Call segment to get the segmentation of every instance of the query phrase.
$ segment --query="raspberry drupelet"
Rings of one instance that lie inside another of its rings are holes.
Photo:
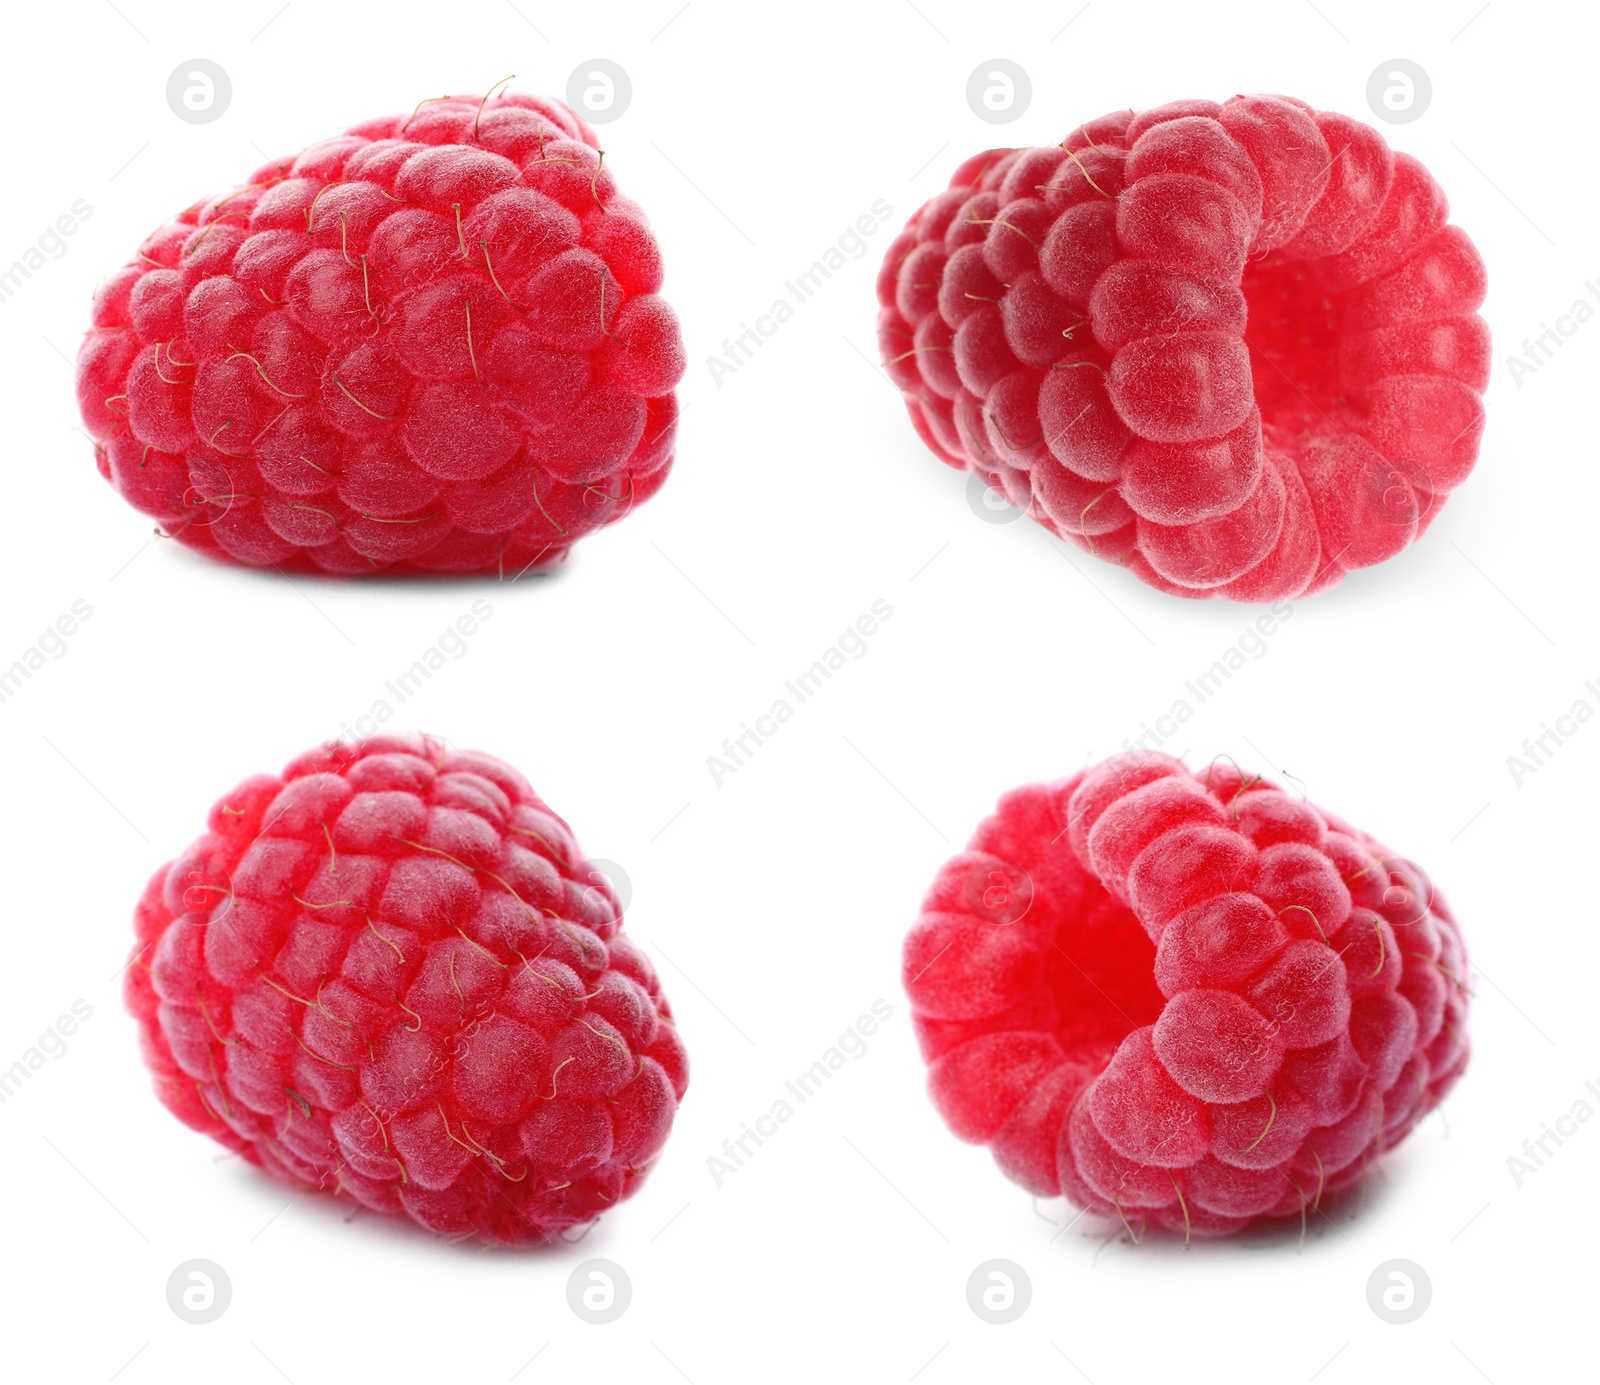
[[[1283,96],[1237,96],[1224,103],[1190,100],[1090,121],[1057,146],[989,151],[966,161],[889,248],[878,282],[880,350],[924,443],[947,464],[979,474],[1053,533],[1175,595],[1262,602],[1310,594],[1398,553],[1421,535],[1477,458],[1490,361],[1483,264],[1428,170],[1362,123]]]
[[[160,1099],[179,1118],[284,1181],[408,1218],[445,1236],[515,1244],[543,1242],[592,1220],[635,1191],[666,1140],[687,1083],[687,1058],[652,964],[622,932],[621,910],[609,882],[591,869],[569,830],[514,769],[486,755],[456,752],[431,737],[394,735],[322,747],[298,758],[279,776],[255,775],[214,805],[206,833],[153,877],[136,911],[137,938],[124,989]]]
[[[391,571],[516,573],[558,562],[580,536],[620,519],[661,487],[673,459],[677,412],[674,390],[686,363],[676,318],[662,296],[662,255],[641,209],[619,192],[592,130],[559,101],[515,95],[433,100],[406,116],[378,118],[256,171],[244,186],[194,205],[152,234],[132,261],[101,284],[79,358],[78,402],[102,473],[123,498],[184,544],[240,564],[353,575]]]
[[[1148,1224],[1187,1236],[1225,1236],[1259,1222],[1300,1221],[1323,1212],[1446,1095],[1468,1061],[1466,955],[1454,917],[1420,870],[1334,816],[1223,760],[1197,775],[1157,752],[1131,752],[1063,781],[1013,790],[939,874],[904,945],[903,972],[934,1103],[955,1135],[988,1146],[1004,1173],[1037,1195],[1060,1196],[1137,1228]]]

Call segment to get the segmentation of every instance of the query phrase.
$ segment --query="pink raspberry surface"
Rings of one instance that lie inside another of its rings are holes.
[[[1420,870],[1334,816],[1223,760],[1199,775],[1157,752],[1131,752],[1059,782],[1013,790],[939,874],[904,945],[903,971],[934,1104],[959,1138],[987,1145],[1005,1174],[1039,1196],[1060,1196],[1121,1221],[1196,1236],[1225,1236],[1258,1222],[1308,1218],[1363,1178],[1372,1160],[1399,1142],[1450,1090],[1468,1061],[1466,955],[1454,917]]]
[[[662,257],[641,208],[619,193],[591,129],[558,100],[508,95],[443,98],[404,116],[378,118],[256,171],[244,186],[192,206],[147,238],[134,260],[101,283],[78,361],[78,403],[102,473],[128,502],[185,544],[239,564],[357,575],[388,571],[517,572],[558,562],[580,536],[619,519],[661,487],[672,462],[678,410],[673,390],[686,365],[676,317],[661,295]]]
[[[989,151],[967,160],[890,246],[878,280],[880,350],[921,438],[947,464],[979,474],[1053,533],[1173,594],[1257,602],[1305,596],[1398,553],[1422,534],[1477,459],[1490,361],[1483,264],[1426,168],[1358,121],[1282,96],[1237,96],[1221,104],[1196,99],[1092,120],[1057,146]]]
[[[250,777],[212,808],[206,833],[152,878],[136,910],[137,939],[124,990],[160,1100],[179,1118],[284,1181],[406,1217],[444,1236],[534,1244],[591,1220],[635,1191],[666,1140],[687,1083],[687,1057],[651,962],[622,932],[621,910],[610,884],[589,866],[570,831],[514,769],[486,755],[458,752],[427,736],[389,736],[313,749],[276,775]]]

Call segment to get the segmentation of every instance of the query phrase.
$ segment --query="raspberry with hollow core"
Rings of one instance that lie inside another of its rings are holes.
[[[1269,601],[1307,595],[1399,552],[1420,536],[1477,459],[1490,361],[1483,264],[1426,168],[1361,123],[1283,96],[1237,96],[1224,103],[1192,100],[1095,119],[1056,146],[989,151],[966,161],[890,246],[878,280],[880,350],[922,440],[947,464],[979,474],[1053,533],[1175,595]]]
[[[1163,754],[1134,751],[1064,780],[1009,792],[962,852],[943,866],[904,945],[903,975],[935,1105],[958,1137],[989,1146],[1002,1170],[1038,1196],[1062,1195],[1098,1213],[1189,1235],[1226,1236],[1258,1221],[1303,1220],[1359,1181],[1374,1158],[1400,1141],[1454,1084],[1468,1061],[1466,955],[1454,917],[1419,869],[1336,817],[1223,760],[1198,775]]]

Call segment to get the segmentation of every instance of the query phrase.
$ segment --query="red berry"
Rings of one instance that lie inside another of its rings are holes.
[[[670,470],[685,357],[674,312],[661,296],[661,254],[639,208],[618,192],[591,129],[559,101],[507,94],[426,102],[409,117],[382,117],[257,171],[243,187],[194,205],[149,237],[135,259],[102,284],[79,356],[78,402],[102,472],[125,499],[185,544],[242,564],[360,575],[384,570],[517,572],[559,561],[581,535],[615,521],[657,490]]]
[[[687,1083],[687,1058],[651,963],[622,933],[621,909],[608,881],[590,868],[569,830],[515,770],[486,755],[456,752],[433,738],[391,735],[309,751],[278,776],[252,776],[213,807],[206,833],[153,877],[136,910],[137,941],[124,989],[160,1099],[177,1117],[290,1184],[345,1196],[450,1236],[532,1244],[589,1221],[635,1191],[666,1139]]]
[[[1259,1219],[1303,1218],[1361,1179],[1370,1161],[1400,1141],[1453,1085],[1467,1063],[1465,953],[1455,919],[1418,869],[1335,817],[1221,761],[1198,776],[1165,755],[1134,751],[1060,782],[1014,790],[936,878],[904,947],[903,972],[934,1103],[958,1137],[988,1145],[1005,1173],[1039,1196],[1064,1195],[1097,1212],[1193,1235],[1228,1235]]]
[[[1176,595],[1262,601],[1292,598],[1331,586],[1349,570],[1389,558],[1419,537],[1476,459],[1490,362],[1483,265],[1467,236],[1448,224],[1444,195],[1425,168],[1358,122],[1285,97],[1252,96],[1107,115],[1051,147],[990,151],[966,162],[891,244],[878,280],[880,348],[922,438],[944,462],[979,474],[1052,532]]]

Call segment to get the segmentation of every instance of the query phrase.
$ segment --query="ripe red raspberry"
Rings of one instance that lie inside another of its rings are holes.
[[[607,880],[589,868],[570,831],[515,770],[486,755],[455,752],[433,738],[391,735],[309,751],[282,773],[251,777],[213,807],[205,834],[153,877],[136,910],[137,941],[124,990],[160,1100],[182,1120],[291,1184],[339,1194],[453,1237],[531,1244],[591,1220],[634,1191],[665,1141],[687,1082],[687,1058],[651,963],[622,933],[621,909]]]
[[[1420,871],[1334,816],[1220,761],[1198,776],[1165,755],[1135,751],[1056,783],[1013,790],[939,874],[904,945],[904,973],[934,1103],[959,1138],[989,1145],[1003,1172],[1039,1196],[1063,1195],[1099,1213],[1195,1235],[1227,1235],[1261,1219],[1302,1218],[1363,1178],[1369,1161],[1404,1137],[1452,1086],[1467,1062],[1465,952],[1454,918]]]
[[[878,280],[880,349],[922,439],[946,463],[979,474],[1052,532],[1176,595],[1266,601],[1301,596],[1334,585],[1347,571],[1391,557],[1420,536],[1477,458],[1490,360],[1482,261],[1463,232],[1448,224],[1445,195],[1424,167],[1363,124],[1283,96],[1250,96],[1122,112],[1088,123],[1058,146],[990,151],[968,160],[891,245]]]
[[[639,207],[619,193],[591,129],[559,101],[509,94],[425,102],[411,115],[380,118],[258,170],[244,187],[194,205],[150,236],[133,261],[101,284],[79,360],[78,402],[102,472],[124,498],[185,544],[239,563],[357,575],[389,570],[513,572],[558,561],[581,535],[617,520],[660,488],[672,461],[678,409],[673,392],[686,364],[675,315],[661,296],[661,254]]]

